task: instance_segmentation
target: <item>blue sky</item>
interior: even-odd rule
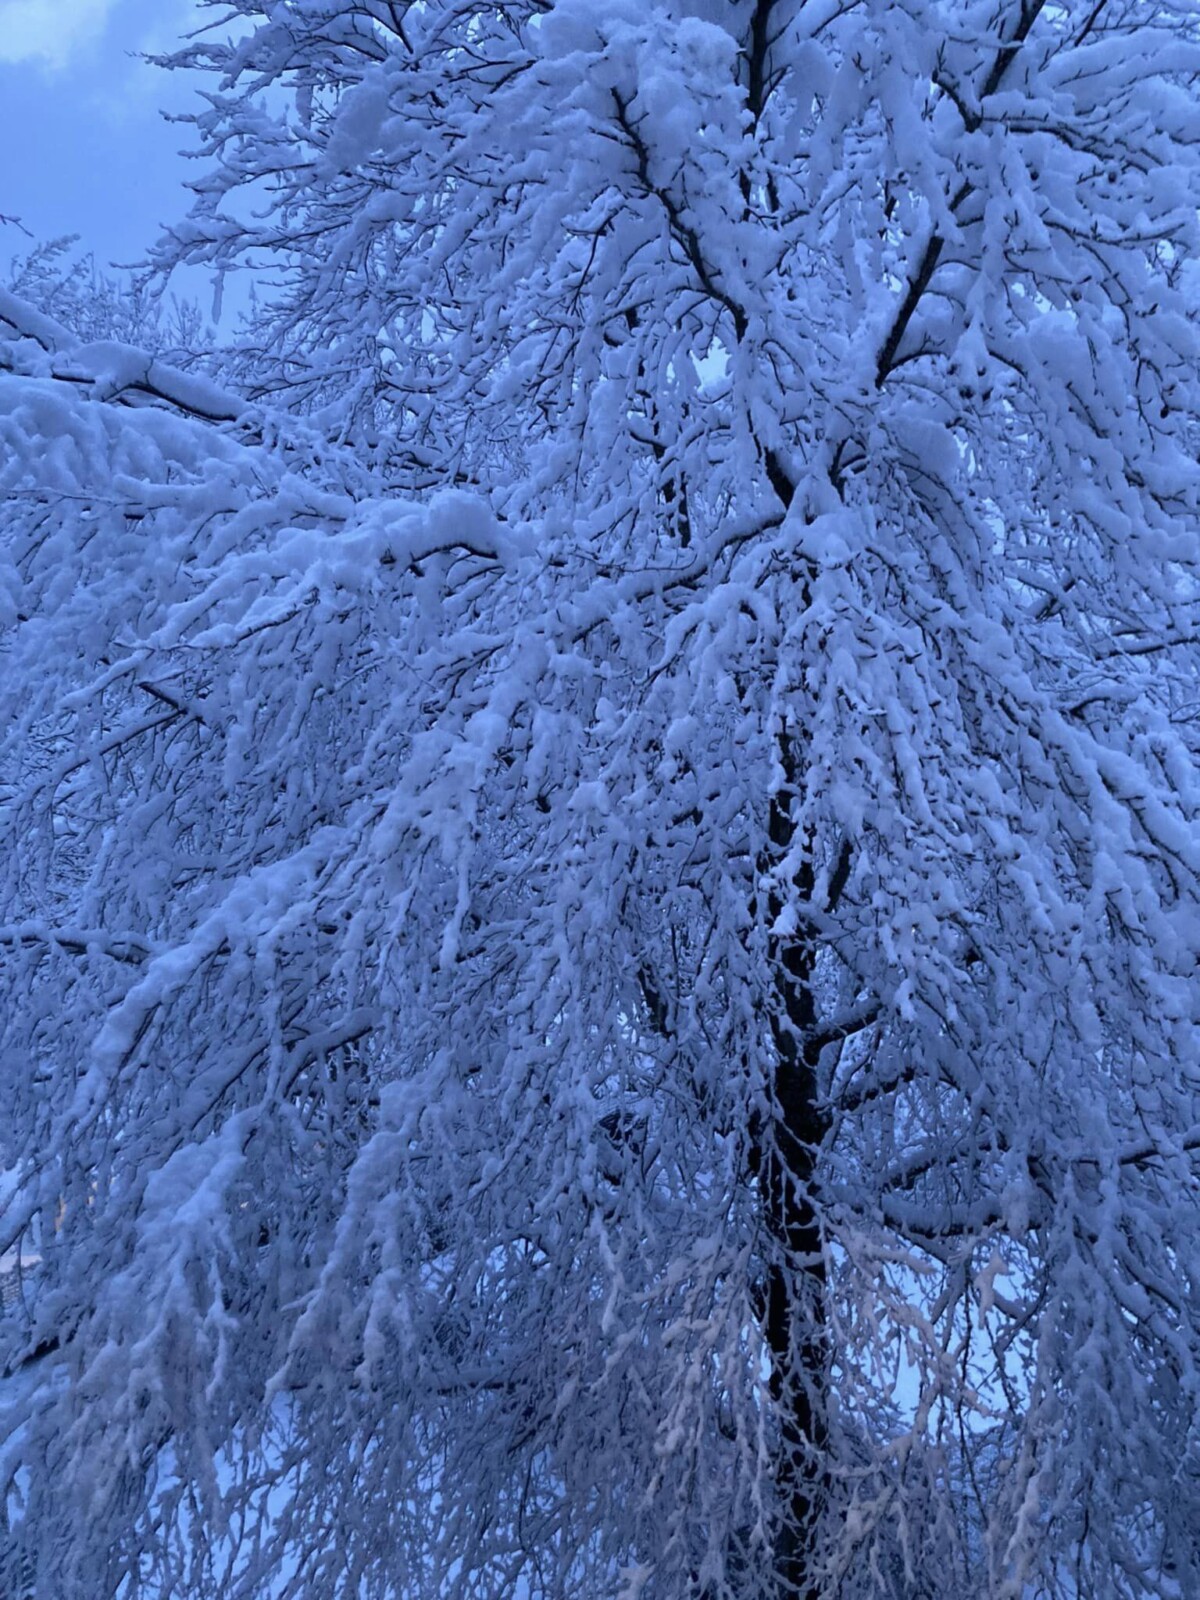
[[[189,143],[189,128],[164,122],[160,107],[178,111],[192,104],[193,89],[181,76],[162,73],[137,58],[137,51],[169,49],[200,17],[196,0],[0,0],[0,215],[17,216],[38,242],[74,232],[100,263],[135,261],[163,224],[183,216],[189,198],[181,185],[195,167],[176,153]],[[12,225],[0,227],[0,263],[28,249],[30,241]]]

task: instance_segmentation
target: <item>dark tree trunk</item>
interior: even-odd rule
[[[773,949],[777,993],[771,1016],[775,1059],[772,1117],[759,1128],[750,1155],[751,1172],[760,1193],[764,1227],[770,1246],[762,1306],[762,1328],[771,1357],[770,1393],[778,1408],[780,1434],[775,1483],[779,1522],[775,1553],[776,1583],[780,1600],[821,1600],[813,1556],[826,1485],[828,1350],[826,1331],[826,1274],[820,1222],[814,1189],[816,1159],[829,1124],[820,1096],[817,1068],[821,1049],[813,990],[814,945],[802,930]],[[770,804],[769,833],[771,862],[777,862],[792,845],[794,834],[795,757],[790,741],[782,745],[785,782]],[[811,860],[806,860],[793,887],[803,904],[811,900],[815,880]],[[784,907],[779,891],[768,896],[767,913],[772,926]]]

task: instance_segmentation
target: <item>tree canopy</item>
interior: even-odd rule
[[[0,293],[0,1246],[19,1281],[0,1322],[0,1469],[8,1550],[42,1595],[760,1600],[1189,1596],[1200,1588],[1200,1001],[1198,153],[1198,20],[1189,4],[772,0],[230,0],[212,30],[163,64],[212,74],[193,121],[205,175],[155,259],[262,278],[256,306],[213,379]]]

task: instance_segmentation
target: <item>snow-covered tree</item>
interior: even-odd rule
[[[209,165],[162,258],[266,273],[260,324],[235,363],[241,398],[111,341],[84,344],[12,297],[0,296],[0,753],[4,1248],[40,1258],[6,1316],[2,1470],[10,1543],[48,1592],[73,1596],[642,1596],[673,1600],[1188,1596],[1200,1587],[1200,1221],[1198,627],[1200,623],[1197,17],[1185,4],[822,3],[818,0],[301,0],[231,3],[242,34],[175,59],[216,73],[196,124]]]
[[[211,355],[216,333],[205,324],[197,305],[176,296],[168,301],[148,279],[139,279],[127,270],[103,270],[92,255],[79,253],[74,235],[39,243],[11,260],[5,288],[37,310],[68,326],[78,341],[114,340],[147,350],[168,361],[191,366]]]

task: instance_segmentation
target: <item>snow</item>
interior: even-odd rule
[[[1,1321],[0,1455],[13,1538],[65,1594],[421,1596],[688,1594],[731,1600],[775,1582],[861,1599],[1038,1592],[1159,1600],[1200,1586],[1193,1414],[1200,1351],[1195,968],[1200,954],[1197,748],[1196,159],[1192,25],[1178,10],[1027,14],[1028,39],[974,8],[600,3],[353,10],[320,0],[249,14],[237,45],[201,37],[175,63],[211,71],[193,215],[158,253],[225,273],[266,261],[279,282],[219,361],[178,367],[89,321],[89,339],[0,290],[0,1246],[40,1287]]]

